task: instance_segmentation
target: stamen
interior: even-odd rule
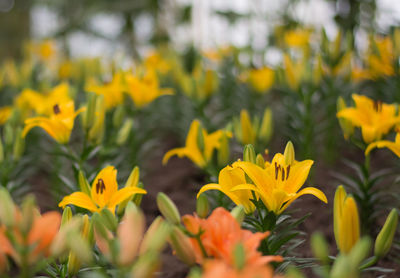
[[[53,108],[54,114],[56,114],[56,115],[61,113],[61,112],[60,108],[58,104],[54,105]]]
[[[279,172],[280,166],[279,164],[279,167],[275,161],[275,178],[277,181]]]
[[[104,192],[106,188],[105,185],[104,181],[102,179],[98,179],[98,182],[96,184],[96,192],[98,195],[100,190],[100,194],[103,194],[103,190]]]
[[[286,170],[287,171],[286,174],[286,181],[288,179],[290,170],[290,166],[289,164]]]
[[[285,171],[283,167],[282,168],[282,175],[281,176],[283,182],[285,179]]]

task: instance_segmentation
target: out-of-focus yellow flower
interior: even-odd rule
[[[356,244],[360,237],[360,228],[359,217],[356,202],[352,196],[348,196],[343,186],[339,186],[335,193],[334,204],[334,232],[337,245],[340,251],[344,253],[349,253],[354,245]]]
[[[90,191],[90,195],[83,192],[75,192],[63,198],[63,200],[59,203],[59,207],[65,208],[68,205],[74,205],[88,210],[92,212],[99,212],[105,208],[109,209],[114,214],[116,206],[123,202],[135,194],[144,194],[148,193],[144,189],[137,187],[128,187],[118,190],[117,175],[117,170],[112,166],[107,166],[98,173],[92,184]]]
[[[235,136],[240,143],[244,145],[250,144],[255,145],[259,139],[263,144],[268,143],[268,142],[272,134],[273,125],[272,118],[272,113],[270,108],[266,108],[263,117],[260,123],[260,118],[256,117],[252,120],[247,110],[242,110],[240,114],[240,119],[234,118],[233,123],[233,128]]]
[[[371,50],[369,55],[367,55],[366,62],[370,70],[373,77],[390,76],[394,75],[394,55],[393,42],[389,36],[384,38],[375,38],[371,39],[372,46],[370,46]]]
[[[345,139],[347,140],[353,135],[354,131],[354,127],[352,123],[348,120],[343,118],[339,118],[339,123],[343,133]],[[337,111],[339,112],[347,108],[346,101],[345,103],[344,99],[340,96],[337,101]]]
[[[113,108],[119,105],[123,102],[123,93],[125,89],[123,82],[122,73],[118,73],[113,76],[112,81],[103,85],[97,84],[94,80],[90,80],[86,85],[85,90],[89,92],[92,92],[98,95],[103,95],[105,103],[107,109]]]
[[[56,52],[55,42],[51,40],[46,40],[36,45],[35,50],[35,52],[42,61],[47,61],[51,59],[55,56]]]
[[[222,169],[219,174],[218,183],[211,183],[203,186],[197,194],[197,199],[204,192],[210,190],[219,190],[231,199],[234,203],[238,205],[242,205],[247,213],[252,213],[255,209],[255,207],[251,200],[253,197],[251,190],[245,190],[231,191],[235,186],[247,184],[245,174],[242,170],[238,168],[234,168],[229,165]]]
[[[0,108],[0,125],[3,125],[9,118],[12,112],[12,107],[8,106],[5,106]]]
[[[351,76],[352,80],[359,82],[368,79],[372,79],[372,76],[370,71],[366,69],[362,68],[358,66],[354,66],[352,69]]]
[[[225,134],[231,137],[231,134],[227,132],[222,130],[218,130],[210,134],[203,128],[198,120],[194,120],[191,124],[186,140],[186,146],[182,148],[176,148],[169,151],[165,154],[163,160],[163,164],[166,164],[171,156],[177,155],[180,157],[187,157],[195,163],[199,168],[204,168],[212,158],[213,152],[215,149],[219,149],[220,145],[220,141],[221,137]]]
[[[73,62],[69,60],[64,60],[59,66],[58,71],[58,75],[60,79],[67,79],[72,77],[74,72],[74,66]]]
[[[157,52],[154,52],[145,58],[144,65],[147,69],[151,69],[156,71],[162,74],[166,74],[170,71],[171,67],[170,63],[165,59],[161,56],[161,54]]]
[[[286,45],[290,47],[296,47],[301,48],[308,47],[309,45],[311,35],[311,31],[306,29],[298,29],[294,30],[291,30],[286,32],[284,36],[284,40]]]
[[[306,73],[305,60],[301,60],[296,62],[292,60],[290,56],[285,54],[284,57],[284,69],[286,80],[290,88],[294,90],[297,90],[300,84]]]
[[[36,91],[29,89],[24,89],[15,101],[16,106],[24,112],[24,113],[29,115],[30,111],[34,111],[40,115],[52,115],[54,111],[54,107],[56,104],[65,103],[72,101],[71,97],[69,95],[69,87],[68,83],[62,83],[54,87],[48,94],[42,94]]]
[[[23,138],[33,127],[40,127],[45,130],[48,134],[60,144],[64,144],[68,143],[74,124],[74,120],[77,115],[85,109],[83,108],[75,111],[73,101],[53,105],[53,110],[52,114],[48,117],[35,117],[25,120],[25,126],[23,132]]]
[[[383,135],[387,134],[396,124],[400,123],[400,117],[397,115],[396,106],[392,104],[387,104],[380,101],[374,101],[366,96],[354,94],[352,96],[356,106],[343,109],[337,113],[337,117],[340,118],[346,119],[352,123],[353,125],[361,128],[363,140],[368,143],[381,139]]]
[[[152,102],[157,98],[163,95],[169,95],[173,94],[173,89],[161,89],[159,85],[159,81],[156,74],[154,70],[147,69],[145,74],[143,76],[128,74],[125,77],[127,94],[130,96],[134,103],[137,108],[142,108]]]
[[[249,184],[239,185],[230,190],[234,191],[239,190],[253,191],[257,193],[267,208],[271,211],[278,215],[282,213],[292,202],[301,196],[306,194],[310,194],[315,196],[322,201],[327,203],[327,199],[324,193],[320,190],[314,187],[308,187],[298,191],[302,187],[306,180],[313,162],[312,160],[296,161],[294,158],[294,152],[293,145],[289,142],[285,150],[284,154],[278,153],[274,156],[272,162],[266,162],[264,168],[250,162],[242,161],[235,162],[232,166],[243,170],[246,175],[251,179],[254,185]]]
[[[272,86],[274,82],[274,79],[275,75],[274,70],[268,67],[261,67],[263,68],[249,70],[248,75],[247,81],[256,92],[261,93],[266,93]]]
[[[12,85],[10,86],[17,87],[20,83],[21,81],[19,73],[17,66],[13,60],[6,60],[3,66],[3,73],[4,83],[7,84]]]
[[[208,59],[212,61],[217,62],[221,61],[223,58],[228,56],[232,53],[233,49],[233,47],[229,45],[227,46],[221,47],[217,49],[209,49],[202,52],[202,55]]]
[[[377,141],[370,144],[368,146],[365,151],[365,155],[369,155],[370,152],[375,148],[386,148],[390,149],[393,153],[399,157],[400,157],[400,130],[397,130],[397,135],[396,133],[395,141],[383,140]]]

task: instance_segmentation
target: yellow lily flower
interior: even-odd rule
[[[92,212],[99,212],[103,209],[106,208],[114,213],[116,206],[128,199],[135,194],[144,194],[148,193],[144,189],[137,187],[131,187],[131,186],[118,190],[117,175],[117,170],[112,166],[107,166],[98,173],[92,184],[90,191],[90,195],[83,192],[75,192],[63,198],[63,200],[59,203],[59,207],[65,208],[68,205],[74,205],[88,210]]]
[[[62,83],[54,87],[48,94],[42,94],[38,92],[31,89],[24,89],[21,93],[16,99],[15,104],[19,108],[27,114],[32,110],[41,115],[50,115],[53,113],[53,109],[56,104],[72,101],[71,97],[69,95],[69,87],[68,83]]]
[[[286,54],[284,56],[284,71],[286,80],[290,88],[294,90],[297,90],[299,86],[305,75],[306,71],[305,64],[305,60],[296,61],[292,60],[290,56]]]
[[[159,82],[156,74],[154,70],[147,70],[145,74],[141,77],[130,74],[126,75],[125,79],[127,87],[127,93],[132,99],[134,103],[137,108],[142,108],[149,104],[157,98],[163,95],[169,95],[173,94],[172,89],[161,89],[159,86]]]
[[[337,117],[349,120],[354,126],[361,127],[362,136],[364,141],[368,143],[381,139],[383,135],[387,134],[396,124],[400,123],[400,118],[397,114],[395,105],[383,103],[379,101],[375,101],[365,96],[354,94],[352,96],[356,106],[343,109],[337,113]]]
[[[299,29],[295,30],[291,30],[285,33],[284,38],[285,44],[289,46],[289,47],[293,47],[304,48],[309,46],[310,39],[311,35],[311,30],[302,29]]]
[[[171,67],[170,63],[159,54],[161,53],[155,52],[154,52],[147,56],[144,62],[144,64],[146,68],[155,70],[160,73],[162,74],[166,74],[170,71]]]
[[[390,149],[393,153],[399,157],[400,157],[400,131],[397,131],[397,132],[394,143],[393,141],[383,140],[374,142],[368,145],[368,146],[365,151],[365,155],[369,155],[372,149],[377,148],[386,148]]]
[[[353,197],[348,196],[343,186],[339,186],[335,193],[334,204],[334,232],[337,245],[340,251],[344,253],[349,253],[354,245],[356,244],[360,237],[360,228],[359,217],[356,203]]]
[[[2,124],[6,123],[10,116],[12,111],[12,108],[9,106],[5,106],[0,108],[0,125],[4,125]]]
[[[197,166],[201,168],[205,167],[212,157],[214,149],[220,149],[220,141],[221,137],[226,133],[230,138],[231,134],[222,130],[218,130],[210,134],[203,128],[198,120],[194,120],[191,124],[186,140],[186,146],[182,148],[176,148],[169,151],[165,154],[163,160],[163,164],[166,164],[170,158],[175,155],[178,155],[178,157],[187,157],[194,162]],[[199,145],[199,142],[202,141],[202,146]],[[200,141],[199,139],[199,138],[203,137]]]
[[[394,52],[393,43],[390,37],[384,38],[372,38],[371,44],[375,47],[369,47],[373,49],[369,51],[371,52],[368,56],[367,54],[366,62],[369,67],[371,73],[373,77],[387,76],[391,76],[395,74],[394,65]]]
[[[62,144],[68,143],[74,124],[74,120],[76,116],[84,110],[84,107],[76,111],[75,112],[73,100],[68,102],[59,104],[55,104],[53,107],[53,113],[48,117],[35,117],[25,120],[25,126],[22,134],[24,138],[30,130],[35,127],[40,127],[43,129],[53,138],[59,143]]]
[[[310,194],[315,196],[322,201],[327,203],[327,199],[324,193],[320,190],[313,187],[308,187],[298,191],[302,187],[306,180],[313,162],[312,160],[296,161],[294,158],[294,149],[286,147],[285,155],[279,153],[275,154],[271,163],[267,161],[264,168],[250,162],[241,161],[235,162],[232,166],[243,170],[252,181],[254,185],[247,184],[234,187],[232,191],[241,190],[251,190],[259,194],[260,198],[268,209],[278,215],[282,213],[292,202],[301,196],[306,194]]]
[[[274,82],[274,79],[275,75],[274,70],[268,67],[262,67],[264,68],[257,69],[253,69],[249,71],[247,80],[248,82],[256,92],[261,93],[266,93],[272,86]]]
[[[237,205],[243,205],[246,213],[252,213],[255,209],[254,204],[250,201],[253,197],[251,190],[243,190],[231,191],[235,186],[247,184],[244,172],[239,168],[235,168],[231,166],[227,166],[221,170],[219,174],[218,181],[220,183],[211,183],[203,186],[198,193],[197,198],[204,192],[210,190],[219,190],[227,196]]]
[[[110,109],[119,105],[123,102],[123,93],[125,89],[122,78],[122,74],[118,73],[113,76],[112,82],[102,85],[96,84],[95,80],[91,80],[86,84],[85,89],[87,92],[92,92],[98,95],[104,95],[104,99],[105,103],[107,109]]]

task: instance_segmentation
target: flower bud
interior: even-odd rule
[[[143,184],[139,184],[139,178],[140,172],[139,167],[135,166],[131,172],[125,184],[125,187],[136,187],[144,188]],[[139,206],[142,198],[141,194],[136,194],[132,197],[128,198],[128,199],[123,201],[118,207],[117,212],[118,215],[121,215],[123,212],[128,203],[134,199],[136,199],[134,203],[138,206]]]
[[[122,126],[118,132],[116,142],[118,146],[125,144],[129,137],[130,133],[132,129],[133,124],[133,120],[131,119],[127,119]]]
[[[90,196],[91,192],[90,191],[90,186],[87,180],[84,175],[84,174],[80,169],[78,176],[78,180],[81,193],[82,192]]]
[[[231,214],[237,221],[240,225],[242,223],[245,217],[245,210],[243,206],[241,205],[239,205],[232,209]]]
[[[23,136],[22,135],[22,128],[20,127],[18,127],[15,132],[15,140],[13,148],[13,157],[15,161],[18,161],[21,157],[25,149],[25,140]]]
[[[195,258],[193,247],[191,243],[189,238],[176,226],[174,226],[171,233],[170,238],[170,242],[173,249],[176,252],[176,256],[182,261],[186,264],[190,266],[194,265],[196,261]]]
[[[203,194],[201,194],[197,199],[196,207],[196,211],[199,217],[202,218],[206,218],[208,215],[210,208],[209,203],[207,197]]]
[[[323,264],[327,264],[329,261],[329,249],[326,241],[324,237],[320,232],[316,232],[315,234],[314,232],[311,238],[311,245],[314,256],[320,260]]]
[[[95,116],[96,102],[97,97],[95,93],[88,93],[87,108],[85,112],[83,114],[83,126],[85,130],[88,130],[93,124]]]
[[[240,114],[240,120],[242,135],[242,144],[254,144],[255,142],[256,136],[254,128],[253,128],[251,120],[249,114],[247,110],[242,110]]]
[[[243,161],[251,162],[252,163],[256,163],[256,156],[255,151],[253,145],[249,144],[245,146],[243,152]]]
[[[272,113],[271,109],[267,108],[268,109],[265,109],[261,124],[259,132],[259,137],[263,143],[268,143],[270,140],[272,134],[273,128]]]
[[[230,151],[229,140],[228,135],[224,132],[220,140],[220,147],[218,150],[218,164],[222,166],[224,166],[229,163],[230,157]]]
[[[290,141],[289,140],[285,148],[284,155],[284,160],[286,165],[292,165],[295,160],[295,153],[293,143]]]
[[[358,268],[358,267],[361,263],[368,255],[370,251],[372,243],[370,238],[366,236],[362,238],[354,245],[349,255],[349,260],[352,266],[356,269]]]
[[[201,124],[199,124],[197,134],[197,141],[198,147],[201,153],[204,153],[205,149],[205,144],[204,139],[203,128]]]
[[[99,144],[102,140],[104,135],[105,123],[104,124],[105,118],[105,105],[104,96],[100,95],[96,97],[95,116],[93,124],[90,129],[89,131],[88,138],[91,142],[95,144]]]
[[[4,161],[5,156],[4,152],[4,149],[1,136],[0,137],[0,163]]]
[[[7,189],[3,188],[0,188],[0,223],[6,226],[6,227],[10,227],[14,224],[15,218],[15,206],[13,201]]]
[[[72,216],[72,211],[70,207],[68,206],[63,210],[61,222],[61,227],[63,227],[65,225],[71,220]]]
[[[165,221],[161,218],[156,218],[156,220],[151,224],[149,228],[145,234],[141,245],[140,252],[142,254],[148,252],[154,251],[159,253],[165,245],[170,235],[171,231],[170,224]]]
[[[119,128],[121,125],[125,115],[125,110],[123,106],[121,105],[119,105],[115,110],[113,116],[113,125],[115,128]]]
[[[6,147],[11,146],[14,141],[14,130],[10,122],[7,122],[4,126],[4,142],[6,146]]]
[[[106,209],[101,210],[100,215],[102,219],[102,223],[111,231],[115,232],[118,226],[118,222],[116,218],[113,213],[109,209],[105,208]]]
[[[392,209],[386,220],[384,225],[377,237],[375,243],[374,253],[376,257],[380,258],[385,256],[389,251],[391,247],[393,240],[398,224],[398,214],[396,210],[397,209]]]
[[[354,127],[352,123],[348,120],[343,118],[338,118],[340,127],[341,127],[343,134],[344,138],[348,141],[349,137],[353,135],[354,131]],[[344,109],[348,107],[347,106],[344,99],[342,97],[338,97],[337,102],[337,112],[339,112]]]
[[[257,154],[256,159],[256,163],[259,167],[264,168],[265,168],[265,161],[262,155],[261,154]]]
[[[240,270],[244,267],[246,262],[245,249],[242,243],[240,242],[236,244],[233,251],[233,258],[236,269]]]
[[[165,194],[161,192],[157,194],[157,205],[161,213],[167,220],[173,224],[177,224],[176,225],[180,223],[180,214],[177,208],[171,199]]]
[[[148,278],[154,277],[154,273],[159,269],[160,265],[160,261],[159,256],[157,252],[150,252],[141,256],[140,256],[132,269],[131,274],[129,277],[133,277]]]

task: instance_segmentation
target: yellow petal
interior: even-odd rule
[[[238,167],[242,169],[249,177],[253,182],[258,189],[262,191],[264,195],[268,196],[272,194],[272,189],[275,188],[274,180],[265,170],[260,167],[256,165],[249,162],[245,162],[239,161],[233,164],[233,167]]]
[[[298,198],[303,195],[309,194],[313,195],[322,201],[326,203],[327,203],[327,198],[325,194],[320,190],[316,188],[312,187],[308,187],[303,189],[296,194],[279,210],[279,214],[285,210],[292,202]]]
[[[296,193],[303,185],[307,179],[312,165],[313,165],[313,161],[311,160],[303,160],[305,161],[298,162],[291,166],[290,171],[290,173],[288,179],[285,183],[283,188],[288,194],[292,193]]]
[[[91,211],[94,212],[98,211],[98,208],[94,203],[90,197],[86,194],[82,192],[75,192],[70,195],[63,198],[63,200],[59,203],[59,207],[65,208],[65,206],[70,205],[74,205]]]
[[[400,144],[398,143],[393,142],[385,140],[381,140],[383,141],[379,141],[369,144],[365,152],[365,155],[368,155],[372,149],[377,148],[388,148],[399,157],[400,157]]]
[[[118,188],[117,179],[116,180],[117,174],[117,170],[112,166],[107,166],[98,173],[92,184],[91,191],[91,198],[100,208],[104,208],[109,202],[112,196],[117,192]]]
[[[148,192],[147,191],[141,188],[137,187],[126,187],[124,188],[119,190],[112,195],[108,204],[107,203],[107,207],[113,208],[122,202],[129,198],[135,194],[145,194]]]

